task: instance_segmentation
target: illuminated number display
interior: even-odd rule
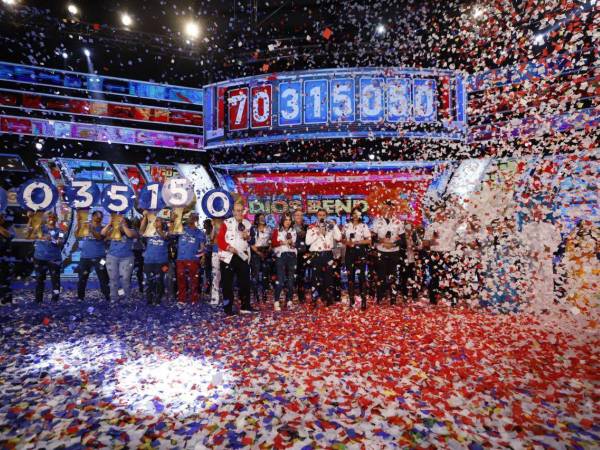
[[[301,111],[302,107],[302,82],[282,82],[279,86],[279,113],[278,122],[280,126],[300,125],[302,122],[302,115]]]
[[[463,140],[467,137],[466,86],[459,73],[450,70],[398,68],[357,68],[353,69],[329,69],[257,76],[218,83],[205,87],[204,133],[206,149],[224,146],[254,144],[296,139],[393,137],[400,136],[407,138],[446,138],[452,140]]]
[[[361,121],[366,122],[379,122],[383,120],[384,114],[384,78],[360,78],[360,111]]]
[[[436,119],[436,97],[435,99],[436,84],[435,80],[429,79],[415,79],[413,87],[414,121],[417,122],[434,122]]]
[[[405,122],[410,119],[412,112],[411,85],[411,80],[406,78],[400,78],[396,79],[387,79],[387,101],[386,120],[392,123],[401,122]]]
[[[347,78],[349,79],[333,79],[330,85],[331,95],[331,122],[355,122],[355,90],[354,79]]]
[[[230,130],[241,130],[248,129],[248,111],[249,107],[248,103],[248,88],[237,88],[229,91],[228,96],[228,105],[229,127]]]
[[[323,79],[317,79],[315,80],[308,80],[304,82],[304,123],[309,124],[325,124],[328,120],[328,81]]]
[[[252,105],[251,114],[251,122],[252,128],[265,128],[271,126],[272,108],[272,89],[271,85],[264,85],[260,86],[254,87],[251,90]]]

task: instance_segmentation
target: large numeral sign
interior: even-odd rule
[[[222,189],[214,189],[209,191],[203,196],[201,204],[202,205],[202,209],[206,216],[210,218],[224,218],[230,216],[233,208],[234,200],[230,193]]]
[[[302,123],[302,82],[282,82],[279,86],[279,115],[278,122],[280,126],[298,125]]]
[[[264,85],[262,86],[252,87],[251,92],[252,101],[251,120],[252,128],[265,128],[271,126],[272,108],[272,89],[270,85]]]
[[[102,206],[111,213],[125,214],[132,208],[135,200],[135,193],[130,187],[123,184],[109,184],[104,190],[102,194],[101,201]]]
[[[168,206],[173,207],[184,207],[190,204],[194,198],[194,193],[192,184],[186,178],[174,178],[167,181],[163,187],[162,194],[163,199]]]
[[[378,122],[383,120],[384,114],[384,78],[360,78],[360,114],[362,122]]]
[[[65,199],[70,206],[75,209],[86,209],[90,208],[96,204],[100,195],[100,191],[97,185],[92,183],[92,181],[80,180],[74,180],[70,186],[65,186]]]
[[[248,94],[248,88],[231,89],[228,94],[228,105],[229,127],[230,130],[243,130],[248,128],[248,111],[249,107]]]
[[[304,113],[304,122],[307,124],[312,124],[327,123],[328,119],[328,81],[319,79],[320,80],[310,80],[304,82],[304,98],[305,102]]]
[[[436,111],[435,96],[436,84],[435,80],[427,79],[415,79],[413,87],[414,111],[414,120],[417,122],[432,122],[436,120]]]
[[[398,78],[396,79],[388,79],[387,84],[387,101],[386,120],[393,123],[400,122],[405,122],[410,119],[412,112],[411,87],[411,80],[406,78]]]
[[[55,186],[44,180],[33,179],[26,182],[21,185],[17,194],[17,201],[22,208],[32,211],[46,211],[55,207],[59,197],[58,192]]]
[[[353,79],[333,79],[331,82],[331,122],[351,122],[355,121],[355,88]]]
[[[165,203],[162,197],[163,184],[159,183],[150,183],[141,189],[138,199],[138,205],[140,209],[153,211],[162,209],[165,207]]]

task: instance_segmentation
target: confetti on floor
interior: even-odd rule
[[[135,300],[125,306],[67,300],[38,306],[22,298],[18,304],[0,308],[2,331],[0,366],[0,448],[219,448],[368,449],[391,448],[598,448],[600,444],[600,367],[599,360],[600,336],[595,331],[578,336],[542,326],[528,314],[505,314],[422,304],[370,307],[367,312],[349,311],[342,304],[314,310],[301,304],[277,314],[264,304],[258,314],[225,319],[223,313],[206,305],[165,305],[152,308]]]

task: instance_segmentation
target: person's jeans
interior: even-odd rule
[[[333,282],[333,253],[330,251],[326,251],[322,252],[314,252],[310,255],[312,256],[311,263],[313,270],[313,284],[312,289],[317,291],[322,301],[328,306],[333,304],[334,289]]]
[[[12,302],[12,298],[11,281],[12,277],[11,271],[11,265],[9,261],[0,261],[0,303],[4,304]]]
[[[35,294],[36,302],[40,303],[43,301],[44,287],[47,274],[48,272],[50,274],[52,289],[52,300],[56,302],[59,298],[60,290],[60,279],[61,261],[51,261],[34,259],[34,268],[36,275],[36,287]]]
[[[200,298],[200,260],[177,260],[177,269],[178,301],[185,302],[189,297],[192,303],[198,302]],[[188,293],[188,287],[189,289],[189,296]]]
[[[237,277],[239,295],[241,302],[241,310],[251,310],[250,299],[250,266],[237,255],[233,255],[230,263],[221,262],[221,280],[223,291],[223,299],[224,309],[226,313],[232,313],[234,300],[234,277]]]
[[[250,264],[251,270],[251,274],[252,290],[256,301],[259,301],[259,285],[262,289],[262,297],[263,301],[266,300],[267,292],[269,288],[270,266],[270,259],[268,256],[264,259],[252,251]]]
[[[211,292],[211,303],[216,304],[219,302],[220,296],[221,274],[221,263],[218,252],[213,252],[211,258],[212,271]]]
[[[84,258],[79,261],[78,271],[79,275],[77,288],[78,294],[78,298],[84,301],[87,282],[90,274],[93,268],[95,270],[100,285],[100,289],[106,299],[110,299],[109,282],[108,273],[106,267],[106,262],[104,258]]]
[[[168,266],[166,264],[154,263],[144,263],[145,285],[145,290],[147,302],[150,304],[160,304],[161,301],[164,294],[165,280],[164,281],[165,273],[164,269]]]
[[[169,261],[169,263],[165,265],[168,269],[165,273],[164,279],[166,290],[167,298],[170,300],[175,301],[178,287],[177,284],[176,261]]]
[[[120,295],[129,300],[131,293],[130,282],[134,264],[134,256],[122,257],[117,257],[109,254],[106,259],[106,264],[109,278],[110,290],[110,295],[113,300],[117,300]],[[119,290],[119,285],[121,286],[121,290]]]
[[[296,269],[297,255],[292,252],[284,252],[276,260],[277,280],[275,286],[275,301],[279,301],[280,296],[283,288],[286,288],[286,299],[289,303],[292,300],[295,283]]]
[[[348,286],[349,302],[352,307],[355,303],[356,287],[356,274],[358,271],[358,292],[361,297],[363,307],[366,307],[366,278],[367,254],[366,249],[360,248],[349,248],[346,250],[345,261],[348,279]]]
[[[399,251],[387,252],[378,251],[376,266],[377,278],[377,302],[380,303],[387,292],[390,291],[390,304],[395,304],[396,298],[398,291],[398,276],[400,256]]]

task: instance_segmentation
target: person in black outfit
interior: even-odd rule
[[[12,229],[9,228],[6,221],[6,217],[4,213],[0,213],[0,303],[5,304],[12,303],[11,278],[12,273],[10,264],[11,246],[11,242],[14,237],[14,233]]]
[[[345,264],[348,276],[348,287],[349,303],[350,307],[354,306],[356,293],[356,277],[358,277],[358,293],[361,299],[361,309],[365,311],[367,304],[366,279],[367,253],[372,240],[368,226],[363,222],[361,209],[356,207],[352,210],[351,217],[351,221],[344,228],[342,234],[342,242],[346,247],[345,260]]]
[[[295,209],[293,216],[294,222],[293,226],[296,232],[296,245],[297,253],[296,278],[298,301],[303,304],[305,298],[305,286],[308,252],[307,247],[305,242],[307,229],[308,227],[304,222],[304,215],[301,209]]]

